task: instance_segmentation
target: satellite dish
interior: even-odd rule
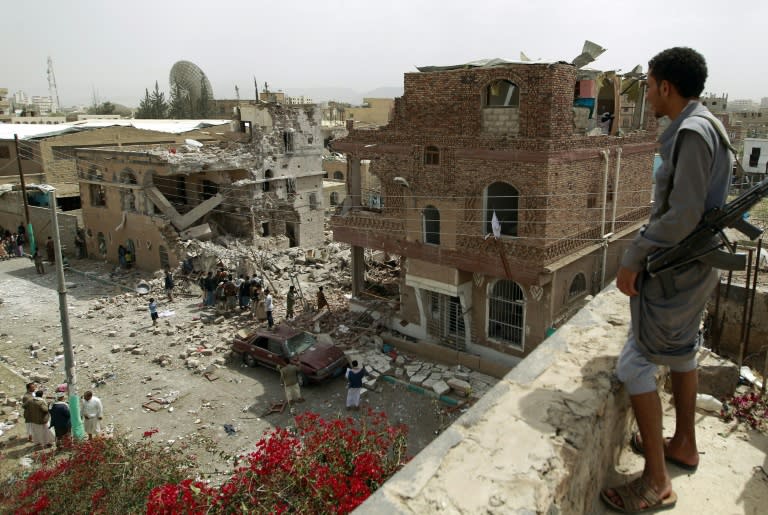
[[[172,66],[169,77],[172,92],[175,84],[179,86],[185,96],[189,97],[191,101],[197,103],[201,99],[203,86],[204,84],[209,99],[213,99],[214,97],[210,81],[202,70],[198,66],[191,62],[182,60],[177,62]]]

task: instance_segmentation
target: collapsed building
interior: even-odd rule
[[[352,289],[355,302],[365,300],[365,249],[373,249],[401,257],[399,311],[391,325],[411,337],[513,364],[527,354],[615,276],[623,251],[648,214],[657,122],[645,112],[643,75],[636,70],[626,76],[589,70],[563,62],[508,62],[495,60],[442,67],[428,67],[404,76],[404,95],[396,100],[390,123],[374,131],[349,128],[349,137],[333,142],[333,150],[346,153],[348,194],[341,209],[331,220],[335,240],[352,245]],[[361,162],[370,162],[367,175],[361,172]]]
[[[245,142],[227,141],[211,144],[190,140],[180,145],[154,145],[126,148],[108,147],[77,150],[77,164],[83,206],[82,210],[88,253],[118,263],[120,245],[133,255],[137,267],[150,270],[176,266],[184,257],[178,239],[205,239],[224,234],[251,239],[257,246],[267,238],[270,245],[311,248],[322,245],[324,217],[321,158],[322,142],[319,131],[318,115],[311,106],[292,107],[275,104],[260,104],[246,107],[250,110],[241,114]]]

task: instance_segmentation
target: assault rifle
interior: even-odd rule
[[[762,234],[763,230],[745,221],[742,216],[754,205],[768,195],[768,178],[751,188],[720,208],[713,208],[706,212],[697,226],[687,237],[674,247],[659,249],[648,255],[646,269],[653,276],[669,271],[691,262],[698,260],[723,270],[744,270],[746,266],[746,255],[733,253],[733,248],[723,232],[724,228],[732,228],[740,231],[752,241]],[[719,242],[714,243],[713,238],[720,235]],[[724,246],[729,252],[721,251]]]

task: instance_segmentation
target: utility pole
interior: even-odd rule
[[[72,346],[69,322],[65,280],[57,213],[56,212],[56,199],[55,188],[49,185],[41,185],[41,190],[48,192],[48,199],[51,210],[56,272],[57,272],[59,303],[65,369],[69,406],[71,417],[73,435],[79,439],[83,439],[85,434],[79,411],[80,406],[76,388],[76,375],[74,355]]]
[[[29,238],[30,246],[30,253],[34,254],[36,247],[32,226],[30,222],[29,208],[27,198],[25,180],[20,156],[18,135],[14,133],[14,139],[17,165],[21,184],[21,193],[23,202],[25,217],[25,221],[27,229],[27,238]]]

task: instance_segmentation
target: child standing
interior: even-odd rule
[[[157,304],[154,298],[150,298],[149,301],[149,312],[150,312],[153,325],[156,326],[157,324],[158,317],[157,308]]]

